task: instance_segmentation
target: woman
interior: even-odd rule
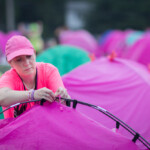
[[[8,40],[6,44],[5,52],[7,60],[11,67],[11,69],[1,76],[0,81],[0,105],[4,107],[3,108],[19,102],[23,102],[29,100],[39,100],[44,99],[50,102],[53,102],[57,96],[60,96],[66,98],[70,98],[70,97],[65,89],[57,68],[50,64],[42,63],[36,63],[36,60],[35,51],[31,43],[26,37],[22,36],[14,36]],[[36,103],[32,102],[27,104],[23,104],[14,108],[9,109],[4,115],[5,118],[12,117],[16,117],[31,107]]]

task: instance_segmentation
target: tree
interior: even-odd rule
[[[87,17],[87,20],[86,29],[92,32],[93,33],[98,34],[105,31],[109,29],[126,29],[130,28],[139,30],[143,30],[147,28],[150,24],[150,1],[146,0],[140,1],[142,0],[126,0],[122,1],[118,0],[93,0],[93,1],[95,4],[95,8],[94,8],[92,13]]]
[[[42,21],[43,23],[44,28],[43,37],[46,38],[52,36],[53,36],[54,30],[59,26],[64,24],[65,5],[66,0],[60,1],[62,0],[31,0],[33,1],[29,0],[24,1],[16,0],[15,6],[16,8],[16,23],[23,22],[30,23],[28,22]]]

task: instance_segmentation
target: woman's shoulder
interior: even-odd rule
[[[57,69],[55,66],[49,63],[39,62],[37,62],[36,65],[38,69],[39,70],[43,70],[47,71],[48,70],[52,70]]]
[[[17,83],[21,81],[18,75],[14,69],[11,69],[7,71],[0,77],[0,87],[8,87],[12,89],[16,89],[19,87],[17,85],[19,84]]]
[[[19,76],[17,74],[15,70],[16,69],[11,68],[11,69],[2,74],[1,78],[8,77],[8,78],[12,78],[17,79],[15,78]]]

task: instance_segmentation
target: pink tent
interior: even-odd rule
[[[28,150],[26,149],[35,150],[45,150],[49,149],[58,150],[62,149],[65,150],[73,150],[77,149],[82,150],[112,150],[127,150],[125,149],[132,150],[136,150],[138,149],[137,145],[130,140],[119,134],[114,132],[81,114],[75,110],[66,106],[62,106],[61,104],[55,102],[51,104],[46,102],[43,106],[37,105],[32,108],[17,118],[13,119],[5,119],[0,121],[0,149],[3,150],[9,149],[14,150]]]
[[[126,58],[126,54],[127,56],[130,52],[130,49],[132,46],[133,45],[140,39],[141,39],[144,33],[143,31],[130,30],[126,35],[125,39],[125,43],[126,47],[122,56],[122,58]]]
[[[133,44],[128,50],[128,52],[126,58],[130,58],[129,59],[137,61],[145,65],[146,65],[150,64],[150,33],[145,33],[145,35]]]
[[[7,33],[5,33],[1,31],[0,32],[0,51],[1,49],[4,54],[5,52],[5,46],[8,39],[14,35],[19,35],[21,34],[17,31],[11,31]]]
[[[88,31],[84,30],[80,30],[74,31],[68,30],[66,31],[62,31],[59,37],[60,43],[61,44],[65,45],[69,45],[77,47],[86,51],[90,53],[96,54],[98,49],[97,50],[98,46],[98,43],[93,35],[91,35]]]
[[[136,131],[148,141],[150,142],[150,121],[149,117],[150,111],[150,99],[149,101],[150,93],[150,75],[148,71],[144,66],[139,64],[135,62],[119,59],[113,60],[115,61],[110,61],[106,58],[102,58],[92,62],[88,63],[79,67],[67,74],[63,76],[63,80],[64,84],[72,98],[81,101],[97,105],[107,110],[123,121]],[[91,118],[111,129],[115,127],[115,122],[101,113],[86,106],[77,105],[76,109]],[[120,127],[119,132],[124,135],[130,139],[134,138],[127,131]],[[140,146],[143,150],[145,148],[143,144],[137,142]]]
[[[111,31],[107,36],[104,43],[103,43],[99,45],[99,49],[100,53],[102,53],[104,55],[110,54],[112,51],[116,51],[117,55],[120,55],[118,56],[122,55],[123,51],[125,47],[125,40],[124,42],[125,38],[125,34],[126,35],[123,31],[119,30],[113,30],[115,31]]]

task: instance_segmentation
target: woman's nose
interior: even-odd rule
[[[24,65],[27,66],[29,65],[29,60],[27,59],[24,60]]]

